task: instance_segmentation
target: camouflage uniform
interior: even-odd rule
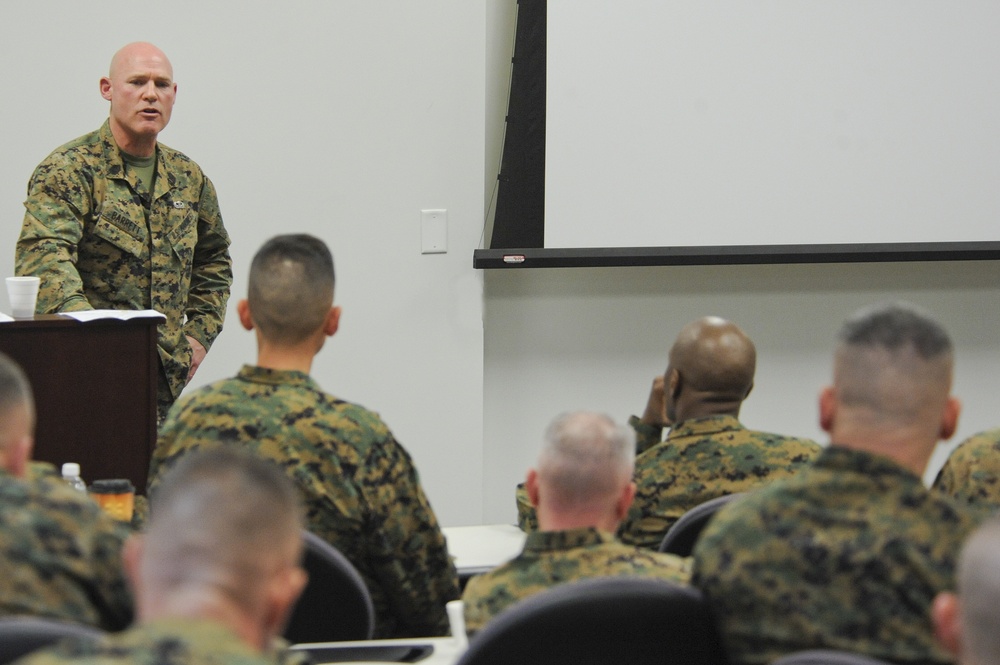
[[[979,506],[988,509],[1000,508],[1000,427],[976,434],[960,444],[951,454],[939,473],[934,483],[934,488],[967,504]]]
[[[952,659],[935,643],[929,611],[935,594],[953,588],[955,565],[961,545],[982,517],[949,498],[925,488],[921,478],[885,457],[833,445],[821,452],[815,463],[792,477],[760,488],[716,514],[695,546],[692,583],[705,592],[718,619],[732,664],[766,664],[785,654],[800,650],[822,648],[854,651],[897,663],[949,663]]]
[[[302,657],[279,646],[267,653],[258,653],[227,627],[211,621],[175,618],[152,621],[117,634],[109,635],[96,643],[73,639],[32,654],[18,661],[18,665],[58,665],[84,661],[90,665],[132,665],[138,663],[145,665],[289,665],[306,662]]]
[[[151,464],[149,489],[152,494],[165,471],[182,455],[193,449],[226,443],[236,443],[279,463],[304,493],[309,529],[341,550],[357,568],[371,592],[376,612],[376,637],[390,637],[446,635],[449,629],[444,603],[459,597],[458,577],[436,517],[422,489],[410,456],[375,413],[326,394],[306,373],[244,366],[236,378],[223,380],[194,392],[178,401],[163,424]]]
[[[773,480],[790,476],[814,459],[821,449],[820,445],[812,441],[745,429],[735,416],[720,415],[686,420],[672,427],[665,441],[659,442],[660,430],[630,420],[636,430],[640,453],[636,459],[634,480],[637,487],[635,499],[617,534],[623,542],[657,550],[668,528],[689,509],[716,497],[750,490]]]
[[[618,542],[613,535],[593,528],[581,528],[562,531],[534,531],[528,534],[522,553],[509,562],[469,580],[463,594],[466,629],[471,633],[481,629],[488,620],[516,602],[555,585],[581,579],[614,576],[645,576],[686,584],[690,574],[688,560],[671,555],[644,551]]]
[[[121,548],[129,531],[108,516],[86,495],[65,485],[59,478],[45,474],[34,475],[23,481],[0,470],[0,579],[0,615],[23,614],[56,618],[97,626],[109,630],[121,630],[132,620],[133,604],[122,570]]]
[[[25,217],[15,253],[15,272],[20,275],[37,275],[42,278],[37,307],[39,314],[96,309],[156,309],[167,317],[158,330],[159,355],[163,372],[159,393],[161,415],[185,385],[192,352],[184,335],[192,336],[208,349],[222,328],[232,277],[228,235],[223,225],[214,187],[196,164],[182,154],[159,143],[156,153],[156,176],[151,202],[145,204],[137,189],[136,174],[127,170],[107,121],[100,129],[59,147],[36,168],[29,183]]]

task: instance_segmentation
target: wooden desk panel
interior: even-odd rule
[[[159,367],[156,343],[158,319],[104,320],[85,323],[57,315],[38,315],[33,318],[0,323],[0,349],[21,365],[32,383],[38,417],[34,458],[60,465],[65,462],[79,462],[85,482],[108,478],[129,478],[139,493],[144,493],[151,454],[156,441],[156,392]]]

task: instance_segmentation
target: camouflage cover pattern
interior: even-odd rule
[[[618,532],[621,542],[656,550],[668,529],[687,511],[704,502],[717,497],[750,490],[777,479],[788,477],[810,463],[820,452],[821,446],[813,441],[746,429],[735,416],[721,415],[686,420],[674,426],[664,442],[653,445],[637,456],[635,472],[636,494],[634,501]],[[643,435],[637,427],[637,439]]]
[[[153,621],[104,638],[96,643],[79,640],[68,640],[56,646],[37,651],[17,661],[18,665],[59,665],[85,662],[89,665],[131,665],[141,663],[145,665],[306,665],[309,661],[296,652],[289,652],[281,643],[266,653],[258,653],[230,630],[218,623],[202,620],[172,618]]]
[[[133,615],[133,603],[122,569],[121,548],[130,531],[107,515],[85,494],[69,487],[58,477],[44,473],[22,480],[0,471],[0,573],[0,615],[22,614],[60,619],[96,626],[108,630],[120,630],[129,624]]]
[[[158,327],[158,348],[169,391],[161,390],[161,401],[177,397],[185,384],[192,353],[185,334],[195,338],[208,349],[222,329],[232,278],[228,233],[224,228],[214,187],[197,165],[186,156],[161,144],[157,145],[155,188],[147,209],[136,187],[136,176],[126,167],[106,121],[100,129],[59,147],[38,166],[29,181],[24,221],[15,251],[16,274],[41,277],[37,308],[38,314],[94,309],[157,310],[167,317]]]
[[[303,491],[308,528],[338,548],[356,567],[370,589],[376,611],[376,637],[435,636],[449,633],[444,603],[459,597],[458,575],[447,551],[446,543],[410,456],[375,413],[324,393],[312,378],[303,373],[244,366],[236,378],[216,382],[178,400],[163,423],[150,467],[149,493],[153,493],[164,474],[177,459],[191,450],[223,444],[236,444],[278,463]]]
[[[964,503],[990,509],[1000,508],[1000,427],[975,434],[964,441],[953,450],[934,482],[934,488]]]
[[[523,550],[517,557],[487,573],[473,577],[467,583],[463,595],[466,629],[470,634],[478,631],[492,618],[516,602],[553,586],[580,579],[615,576],[646,576],[678,583],[687,583],[690,576],[689,560],[672,555],[646,551],[619,543],[613,535],[593,528],[581,528],[562,531],[535,531],[528,534]]]
[[[692,583],[705,593],[719,622],[732,665],[769,663],[784,654],[807,649],[840,649],[901,663],[948,663],[953,660],[936,644],[929,610],[936,593],[953,589],[955,567],[962,543],[980,521],[981,515],[924,486],[921,478],[885,457],[832,445],[822,452],[813,465],[791,478],[763,487],[721,510],[708,525],[695,546]]]

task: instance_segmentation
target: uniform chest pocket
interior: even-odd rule
[[[197,237],[197,217],[195,212],[189,209],[176,211],[178,214],[171,215],[171,229],[166,236],[166,240],[182,263],[186,265],[192,263]]]
[[[127,253],[137,257],[143,256],[146,248],[146,230],[118,210],[105,210],[95,223],[93,229],[93,235]]]

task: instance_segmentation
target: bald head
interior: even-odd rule
[[[249,280],[248,302],[253,321],[262,336],[270,342],[285,345],[295,345],[307,339],[322,329],[332,306],[335,280],[332,255],[323,241],[308,234],[277,235],[262,246],[252,261]]]
[[[717,414],[737,415],[741,404],[753,386],[756,361],[756,351],[753,343],[743,331],[733,323],[722,318],[709,316],[689,323],[682,329],[670,351],[668,368],[665,376],[667,415],[675,423],[689,418]]]
[[[146,42],[134,42],[124,46],[113,55],[109,68],[109,77],[113,78],[122,76],[124,72],[128,71],[138,63],[155,63],[172,78],[173,74],[172,66],[165,53],[153,44]]]

